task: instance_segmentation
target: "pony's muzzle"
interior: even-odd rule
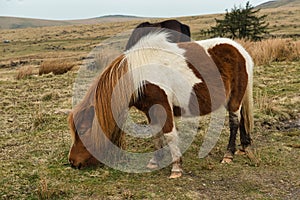
[[[71,158],[67,159],[69,160],[69,164],[70,164],[72,168],[77,169],[82,169],[86,167],[93,166],[98,166],[103,167],[104,165],[104,164],[97,160],[95,157],[91,156],[88,159],[84,160],[76,158],[69,157]]]
[[[75,164],[76,163],[73,159],[69,159],[69,162],[72,168],[77,169],[81,169],[82,165],[81,163]]]

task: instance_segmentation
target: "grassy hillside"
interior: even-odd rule
[[[276,36],[290,37],[294,36],[295,37],[299,37],[300,35],[300,23],[298,19],[299,19],[300,15],[300,6],[296,7],[285,7],[273,8],[261,10],[260,14],[266,14],[269,16],[265,19],[269,24],[269,30],[271,35]]]
[[[32,64],[38,64],[45,60],[56,58],[70,58],[77,62],[84,58],[86,54],[92,50],[96,45],[117,34],[123,34],[125,41],[129,36],[132,29],[138,24],[144,21],[156,22],[163,19],[138,19],[134,21],[118,22],[109,22],[96,24],[78,25],[72,25],[48,27],[30,28],[14,30],[0,30],[0,51],[3,53],[0,59],[0,67],[9,67],[24,62]],[[268,9],[261,12],[261,14],[268,14],[267,21],[270,25],[270,34],[274,36],[280,36],[298,38],[300,30],[300,23],[298,19],[300,16],[300,8],[291,8],[286,10],[282,9]],[[217,14],[215,15],[209,15],[186,17],[178,18],[180,21],[189,25],[191,29],[192,39],[196,40],[200,39],[204,39],[204,37],[200,35],[200,31],[214,25],[214,18],[222,18],[222,14]],[[11,42],[9,43],[4,43],[5,39]]]
[[[270,25],[270,30],[271,34],[276,35],[286,36],[290,36],[295,35],[293,36],[299,37],[300,35],[300,31],[299,20],[298,20],[300,16],[300,0],[275,0],[277,1],[272,1],[262,4],[256,7],[262,9],[260,13],[266,14],[268,15],[267,20]]]

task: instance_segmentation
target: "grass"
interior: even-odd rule
[[[170,166],[150,173],[136,174],[126,173],[106,167],[94,167],[81,170],[72,169],[68,164],[67,157],[71,141],[67,123],[67,115],[57,111],[71,108],[73,84],[78,73],[75,69],[59,75],[51,73],[16,80],[20,68],[32,66],[34,75],[39,67],[51,60],[67,60],[77,69],[88,56],[88,52],[97,44],[123,29],[133,27],[136,22],[113,23],[109,29],[106,24],[11,30],[1,30],[0,37],[6,37],[11,40],[10,44],[0,44],[0,51],[5,53],[0,59],[0,127],[0,199],[214,199],[297,199],[300,195],[300,183],[299,179],[300,169],[300,148],[299,111],[300,105],[299,92],[300,84],[299,80],[300,68],[299,56],[289,58],[294,50],[283,54],[271,52],[275,58],[270,59],[269,48],[278,43],[277,49],[289,50],[297,44],[297,40],[285,39],[271,40],[253,44],[249,43],[245,44],[257,61],[254,71],[254,98],[255,130],[252,136],[260,166],[255,166],[245,156],[236,156],[233,165],[221,165],[220,161],[226,148],[229,131],[227,122],[217,144],[208,157],[201,159],[197,157],[207,126],[207,118],[202,118],[197,136],[183,156],[184,176],[177,180],[169,180]],[[183,22],[190,24],[193,31],[193,38],[197,39],[198,30],[209,25],[214,19],[210,16],[182,17]],[[128,138],[128,150],[135,151],[152,150],[153,144],[148,140]],[[133,119],[141,120],[137,112],[133,112]],[[283,34],[285,29],[278,28],[277,33]],[[276,59],[277,55],[285,55],[284,59]],[[179,122],[188,132],[189,127]],[[259,55],[267,59],[259,61]],[[20,63],[11,67],[11,62]],[[27,61],[21,67],[20,61]],[[103,54],[97,57],[102,60]]]
[[[27,78],[31,76],[32,74],[33,76],[33,67],[31,66],[22,66],[24,67],[20,67],[20,69],[18,71],[16,78],[17,80]]]

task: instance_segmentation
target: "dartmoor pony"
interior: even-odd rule
[[[176,20],[167,20],[162,22],[154,23],[144,22],[140,24],[135,28],[130,37],[128,41],[126,46],[126,50],[130,49],[131,47],[137,43],[139,39],[153,31],[161,30],[168,31],[170,35],[169,40],[171,42],[177,43],[180,42],[186,42],[190,41],[191,34],[190,33],[190,29],[188,25],[183,24]]]
[[[181,155],[178,136],[174,120],[175,116],[189,117],[205,115],[210,113],[223,106],[229,111],[230,136],[228,146],[222,162],[231,162],[236,149],[236,135],[239,128],[242,149],[245,153],[251,144],[250,134],[253,128],[252,97],[252,78],[253,62],[248,53],[238,44],[230,39],[218,38],[195,42],[171,43],[167,32],[160,31],[150,33],[142,38],[132,47],[113,61],[100,75],[91,87],[83,101],[71,112],[69,119],[69,125],[71,130],[72,144],[69,155],[69,161],[72,166],[78,168],[98,163],[97,159],[92,155],[91,151],[106,154],[110,152],[108,142],[123,148],[125,132],[121,129],[124,121],[124,113],[133,106],[145,113],[148,118],[150,125],[161,127],[154,137],[159,138],[155,145],[157,149],[162,148],[162,138],[168,145],[172,158],[172,170],[170,178],[176,178],[182,176]],[[147,167],[152,169],[158,167],[160,160],[159,155],[154,154]]]

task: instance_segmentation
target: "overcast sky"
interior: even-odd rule
[[[234,5],[245,5],[248,0],[0,0],[0,16],[7,16],[24,17],[46,19],[82,19],[96,17],[106,15],[116,15],[114,14],[130,15],[146,17],[173,17],[197,15],[215,13],[220,13],[225,12],[225,8],[230,10]],[[262,3],[270,0],[249,0],[253,7]]]

